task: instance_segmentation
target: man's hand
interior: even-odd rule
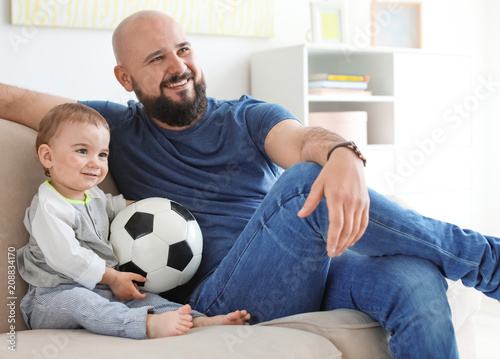
[[[330,257],[339,256],[350,246],[354,245],[361,237],[368,226],[370,201],[363,171],[363,163],[349,148],[338,148],[332,154],[329,160],[324,166],[313,185],[311,191],[298,215],[303,218],[311,214],[324,196],[326,200],[329,214],[329,227],[327,237],[327,252]]]
[[[299,162],[315,162],[323,167],[312,187],[310,193],[298,215],[302,218],[306,217],[312,213],[325,196],[328,209],[329,225],[327,237],[327,252],[330,257],[338,256],[360,239],[368,224],[369,210],[369,197],[364,175],[363,163],[351,149],[342,147],[335,149],[331,154],[330,159],[326,161],[328,150],[336,143],[347,141],[343,137],[321,128],[309,128],[294,120],[284,120],[273,127],[266,138],[265,146],[266,152],[274,162],[285,169]]]
[[[144,282],[145,278],[139,274],[128,272],[120,272],[106,266],[106,271],[100,283],[108,285],[117,298],[121,300],[142,299],[146,297],[146,293],[140,293],[137,284],[133,283],[133,281]]]

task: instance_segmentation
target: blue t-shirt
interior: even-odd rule
[[[133,101],[128,101],[128,107],[110,102],[96,101],[80,102],[95,109],[105,117],[111,128],[110,154],[109,161],[110,171],[119,190],[127,199],[138,200],[149,197],[164,197],[179,202],[191,211],[201,227],[204,240],[204,245],[201,265],[196,275],[189,283],[169,294],[170,299],[183,302],[187,299],[195,285],[214,269],[229,251],[262,200],[283,170],[271,161],[264,150],[264,142],[271,128],[283,119],[296,119],[289,111],[280,106],[259,101],[245,95],[238,100],[226,101],[209,98],[205,116],[193,126],[183,130],[167,130],[157,125],[145,112],[141,104]]]

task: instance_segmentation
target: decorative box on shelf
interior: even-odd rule
[[[343,111],[341,112],[315,112],[309,113],[309,126],[317,126],[325,128],[340,135],[348,140],[352,140],[359,146],[367,146],[367,111]]]

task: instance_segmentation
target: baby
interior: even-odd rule
[[[127,203],[123,197],[105,194],[97,187],[103,180],[108,172],[108,163],[110,131],[107,122],[97,111],[78,103],[70,103],[53,107],[41,121],[36,143],[39,159],[50,179],[41,184],[26,214],[24,222],[30,236],[28,244],[19,250],[18,263],[20,274],[30,285],[27,293],[21,302],[22,315],[30,329],[56,329],[85,328],[94,333],[139,339],[165,337],[185,334],[193,327],[211,325],[237,325],[246,324],[251,316],[244,310],[237,310],[226,315],[208,317],[191,309],[189,305],[173,303],[154,293],[141,293],[134,281],[144,282],[145,278],[138,274],[114,270],[117,260],[108,239],[110,221]]]

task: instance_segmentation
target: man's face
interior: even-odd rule
[[[191,98],[186,90],[179,91],[180,100],[175,100],[169,97],[162,91],[159,96],[147,96],[138,85],[134,78],[132,78],[133,89],[139,100],[143,105],[149,116],[163,124],[173,127],[182,128],[190,125],[203,116],[206,110],[207,103],[206,94],[206,87],[203,75],[201,79],[193,84],[194,90],[194,97]],[[180,76],[177,75],[169,81],[163,81],[166,83],[180,83],[188,81],[187,79],[192,78],[192,72],[188,70],[186,73]]]
[[[190,125],[203,116],[206,109],[206,88],[199,62],[184,32],[179,24],[165,17],[153,17],[148,19],[141,19],[128,26],[122,47],[121,66],[128,75],[133,90],[149,115],[162,124],[175,127],[181,127]]]

